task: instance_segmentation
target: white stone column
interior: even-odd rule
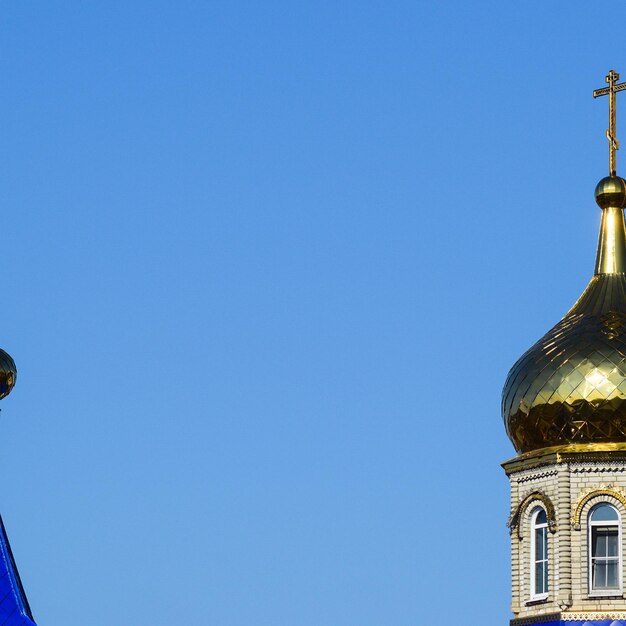
[[[521,608],[520,603],[520,570],[521,566],[520,557],[520,543],[517,528],[511,528],[511,579],[512,591],[511,610],[515,617],[520,613]],[[519,483],[513,474],[510,478],[510,508],[511,512],[515,511],[519,501]]]
[[[557,594],[557,602],[561,610],[566,609],[572,605],[572,569],[571,560],[572,556],[571,545],[571,536],[572,528],[570,523],[571,509],[570,470],[568,463],[557,465],[558,472],[557,477],[557,490],[556,517],[557,531],[554,536],[556,545],[555,560],[555,590]]]

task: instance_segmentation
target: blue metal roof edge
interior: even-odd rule
[[[10,594],[13,601],[8,603],[12,609],[8,616],[1,616],[0,619],[4,617],[4,621],[0,621],[0,626],[36,626],[19,574],[11,548],[2,517],[0,515],[0,554],[1,558],[0,569],[0,576],[5,573],[10,586]],[[9,599],[5,595],[0,604],[4,604]],[[6,572],[1,572],[3,568]]]

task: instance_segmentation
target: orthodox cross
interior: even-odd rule
[[[617,85],[619,74],[614,70],[610,70],[609,74],[605,77],[605,81],[610,85],[604,88],[598,89],[593,92],[593,97],[595,98],[609,94],[609,127],[605,133],[609,143],[609,166],[610,176],[616,176],[616,152],[619,148],[619,143],[616,137],[616,92],[626,89],[626,82]]]

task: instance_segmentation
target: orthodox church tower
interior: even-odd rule
[[[511,513],[508,523],[511,534],[512,570],[512,626],[539,624],[554,626],[626,626],[626,228],[624,218],[626,203],[626,180],[616,175],[615,93],[626,88],[626,83],[617,84],[619,76],[613,69],[605,79],[609,86],[595,91],[594,97],[609,95],[609,176],[599,181],[594,194],[602,213],[594,276],[581,296],[564,318],[523,355],[512,368],[503,389],[502,410],[506,431],[519,455],[503,464],[511,486]]]
[[[0,517],[0,626],[36,626],[21,582],[2,519]],[[0,348],[0,400],[9,394],[15,385],[17,374],[15,363],[9,354]]]

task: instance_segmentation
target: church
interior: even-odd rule
[[[0,626],[36,626],[24,591],[2,519],[0,517]],[[6,397],[12,390],[16,382],[17,372],[15,364],[11,356],[0,348],[0,399]]]
[[[502,465],[510,481],[511,511],[508,522],[511,538],[512,626],[543,624],[547,626],[626,626],[625,556],[626,516],[626,228],[623,215],[626,204],[626,181],[616,174],[616,94],[626,88],[613,69],[606,78],[608,86],[593,92],[594,97],[609,95],[609,175],[596,184],[595,199],[601,210],[600,232],[593,278],[569,312],[516,362],[508,374],[502,394],[502,414],[507,433],[518,455]]]

